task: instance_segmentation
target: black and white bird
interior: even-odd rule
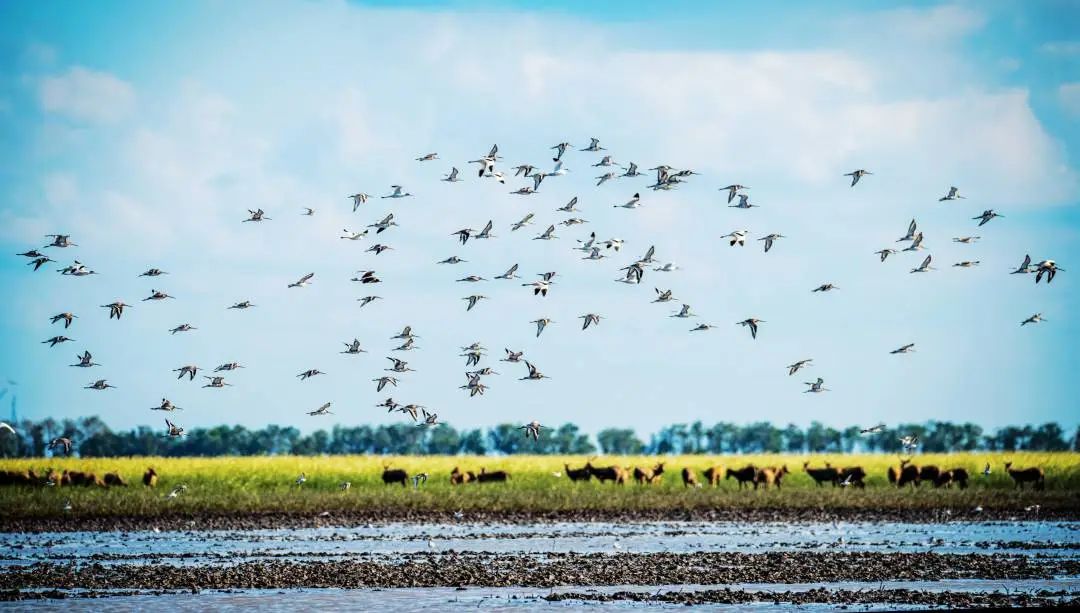
[[[197,330],[197,328],[187,323],[183,323],[169,330],[171,334],[175,334],[178,332],[186,332],[194,330]]]
[[[527,225],[531,225],[534,214],[530,212],[524,217],[520,220],[512,225],[511,230],[516,231]]]
[[[44,344],[48,344],[52,347],[54,347],[58,344],[66,342],[72,342],[76,339],[72,339],[63,335],[59,335],[51,337],[51,338],[41,342]]]
[[[719,191],[728,191],[727,203],[729,204],[733,201],[740,191],[750,189],[749,187],[737,184],[733,184],[719,189]]]
[[[536,337],[539,337],[549,324],[556,323],[549,318],[540,318],[540,319],[529,322],[537,325]]]
[[[671,317],[684,318],[694,317],[695,315],[691,313],[691,309],[690,305],[686,304],[681,304],[681,310],[669,316]]]
[[[787,366],[789,374],[789,376],[793,375],[800,370],[808,365],[814,360],[810,359],[802,359],[792,364]]]
[[[359,308],[362,308],[368,304],[376,300],[381,299],[381,297],[376,295],[369,295],[357,299],[357,301],[361,303]]]
[[[556,209],[557,212],[563,212],[567,213],[580,212],[580,209],[575,208],[578,202],[578,197],[574,196],[567,204],[563,206]]]
[[[78,245],[70,241],[70,235],[56,234],[48,234],[44,237],[53,239],[51,243],[47,244],[43,248],[55,247],[58,248],[65,248],[74,246],[78,246]]]
[[[781,234],[777,233],[772,233],[762,238],[756,239],[760,241],[764,241],[764,252],[767,254],[772,247],[775,241],[779,239],[785,237]]]
[[[844,175],[852,177],[852,180],[850,186],[853,187],[859,182],[862,177],[868,175],[872,175],[873,173],[869,171],[862,169],[858,169]]]
[[[885,429],[885,424],[879,424],[868,428],[860,429],[860,435],[877,434],[883,432]]]
[[[908,229],[906,235],[899,238],[896,242],[901,242],[913,240],[916,236],[917,224],[916,220],[913,218],[909,224]]]
[[[1036,277],[1035,282],[1039,283],[1045,274],[1047,285],[1051,282],[1058,272],[1064,272],[1064,270],[1058,266],[1054,260],[1044,260],[1035,265]]]
[[[126,308],[131,308],[131,306],[119,300],[106,305],[101,305],[102,308],[109,308],[109,319],[116,318],[118,321]]]
[[[811,293],[820,292],[827,292],[840,288],[831,283],[825,283],[813,289]]]
[[[824,381],[822,377],[818,377],[815,382],[806,382],[804,383],[810,387],[803,393],[820,393],[826,391],[831,391],[823,386]]]
[[[210,381],[202,387],[207,388],[223,388],[227,386],[232,386],[232,384],[225,382],[225,381],[223,376],[205,376],[204,374],[204,378]]]
[[[1024,256],[1025,257],[1022,263],[1018,268],[1011,272],[1011,274],[1026,274],[1030,273],[1035,272],[1035,268],[1032,265],[1032,260],[1029,254]]]
[[[327,374],[317,369],[308,369],[295,376],[302,381],[307,379],[318,375]]]
[[[399,226],[394,220],[394,214],[390,213],[381,220],[367,226],[376,228],[376,234],[383,232],[393,226]]]
[[[1021,322],[1021,326],[1029,324],[1036,324],[1047,320],[1040,313],[1036,313]]]
[[[913,273],[917,273],[926,272],[932,270],[936,270],[930,265],[932,260],[932,255],[927,255],[923,261],[918,267],[914,268],[909,272]]]
[[[947,194],[939,199],[939,201],[947,201],[959,199],[964,199],[964,196],[961,196],[957,187],[951,186],[949,189]]]
[[[467,301],[467,312],[472,310],[480,300],[488,299],[483,295],[469,295],[471,296],[464,297],[463,300]]]
[[[542,233],[533,238],[533,240],[550,240],[558,238],[558,236],[554,234],[555,230],[555,226],[552,224]]]
[[[740,246],[745,246],[745,240],[749,233],[749,230],[737,230],[720,237],[722,239],[730,239],[729,246],[734,246],[737,244]]]
[[[313,411],[306,412],[310,416],[332,415],[333,414],[329,409],[331,405],[331,402],[327,402]]]
[[[370,195],[362,192],[360,192],[347,196],[347,198],[351,199],[353,203],[353,209],[352,209],[354,213],[362,204],[366,203]]]
[[[458,182],[463,180],[459,178],[459,170],[453,166],[449,174],[441,180],[447,182]]]
[[[314,276],[315,273],[308,273],[295,282],[288,284],[287,288],[301,288],[310,285],[311,280]]]
[[[545,378],[550,378],[540,372],[537,367],[533,364],[526,360],[524,362],[528,369],[528,374],[524,377],[521,378],[521,380],[539,380]]]
[[[433,152],[434,153],[429,153],[416,158],[416,161],[429,161],[438,160],[438,154]]]
[[[271,220],[271,218],[265,216],[264,210],[260,208],[255,210],[248,210],[250,217],[247,219],[243,220],[243,222],[260,222],[266,220]]]
[[[102,380],[98,380],[86,386],[85,385],[85,389],[104,390],[109,388],[113,388],[117,387],[107,383],[103,378]]]
[[[414,369],[409,368],[406,361],[391,357],[387,357],[387,359],[393,362],[393,366],[384,370],[392,372],[396,372],[400,373],[407,372],[414,372]]]
[[[538,441],[541,431],[546,426],[542,426],[538,421],[535,420],[527,424],[519,427],[518,429],[523,430],[526,438],[532,438]]]
[[[522,351],[512,351],[508,349],[504,348],[505,354],[506,352],[506,357],[501,360],[502,361],[513,363],[521,362],[524,352]]]
[[[892,255],[898,253],[895,249],[887,248],[882,250],[875,252],[875,254],[880,256],[880,261],[885,262],[889,255]]]
[[[381,392],[388,384],[396,387],[398,382],[397,378],[390,376],[382,376],[371,380],[377,383],[377,392]],[[391,410],[397,407],[396,402]],[[392,402],[392,399],[387,401]],[[383,406],[389,406],[388,404]]]
[[[174,411],[183,410],[181,407],[175,405],[168,399],[163,397],[160,404],[155,407],[151,407],[150,411],[151,410],[163,411],[170,412]]]
[[[402,198],[412,196],[412,194],[404,191],[403,187],[399,185],[391,185],[392,191],[390,194],[380,197],[383,198]]]
[[[344,342],[346,349],[340,353],[347,354],[356,355],[360,353],[366,353],[366,351],[361,348],[361,344],[359,340],[354,338],[352,342]]]
[[[562,142],[550,148],[557,151],[556,156],[551,160],[554,162],[559,162],[564,154],[565,154],[566,150],[572,146],[568,143]]]
[[[69,328],[74,318],[77,318],[77,316],[69,312],[63,312],[52,316],[49,323],[54,324],[62,320],[64,321],[64,327],[65,329]]]
[[[516,275],[519,266],[515,262],[508,270],[502,274],[496,276],[493,278],[499,279],[503,279],[508,280],[517,278],[521,278]]]
[[[89,351],[84,350],[83,354],[79,355],[75,355],[79,362],[69,366],[86,368],[96,366],[100,366],[100,364],[92,361],[92,356]]]
[[[978,225],[980,226],[984,225],[996,217],[1005,217],[997,213],[991,209],[987,209],[979,216],[974,217],[971,219],[980,221]]]
[[[239,302],[227,308],[230,309],[244,310],[257,306],[248,300]]]
[[[375,252],[376,255],[379,255],[383,252],[387,250],[392,250],[393,248],[387,245],[377,243],[368,248],[365,252]]]
[[[963,237],[953,237],[953,242],[964,244],[971,244],[977,241],[982,237],[979,236],[967,236]]]
[[[179,373],[177,379],[182,379],[185,375],[189,376],[189,381],[194,380],[200,367],[196,365],[185,365],[172,371]]]
[[[641,200],[640,193],[635,193],[628,201],[620,205],[613,205],[613,208],[618,208],[635,209],[641,207]]]
[[[737,204],[731,205],[727,205],[731,208],[747,209],[752,208],[759,208],[758,205],[750,204],[748,195],[744,194],[738,194],[739,201]]]
[[[910,343],[902,346],[894,350],[890,351],[891,354],[902,354],[914,352],[915,343]]]
[[[593,313],[589,313],[578,317],[584,319],[582,331],[588,329],[591,324],[599,325],[602,316]]]
[[[738,322],[737,321],[738,325],[749,327],[753,338],[755,339],[758,331],[758,325],[766,321],[754,318],[748,318],[748,319]]]

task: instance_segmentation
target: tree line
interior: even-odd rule
[[[922,424],[902,424],[871,435],[863,435],[856,426],[838,430],[815,421],[805,428],[792,424],[779,428],[765,421],[743,425],[723,422],[707,427],[702,422],[669,425],[643,441],[632,429],[608,428],[591,437],[571,423],[544,430],[539,442],[526,438],[515,424],[501,424],[485,429],[457,430],[446,423],[424,429],[411,424],[340,426],[303,435],[297,428],[272,425],[257,429],[226,425],[194,429],[182,438],[165,438],[161,430],[142,425],[127,431],[113,431],[97,416],[77,419],[24,421],[15,426],[18,433],[0,432],[0,457],[39,457],[47,455],[48,442],[60,436],[72,440],[74,453],[82,457],[271,455],[372,454],[421,455],[444,454],[652,454],[845,453],[901,453],[900,436],[917,435],[921,452],[1000,451],[1080,451],[1080,426],[1071,437],[1059,424],[1051,422],[1038,426],[1006,426],[989,434],[976,424],[933,421]]]

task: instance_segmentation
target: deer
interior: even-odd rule
[[[754,487],[756,491],[760,484],[764,489],[768,489],[769,485],[775,484],[776,488],[780,490],[783,475],[790,473],[785,464],[783,467],[769,467],[763,468],[757,471],[754,478]]]
[[[934,484],[940,476],[942,471],[935,465],[926,465],[919,468],[919,479],[914,483],[918,486],[920,482],[925,481]]]
[[[477,476],[477,482],[481,483],[494,482],[506,482],[509,478],[509,474],[505,471],[497,471],[487,472],[485,468],[482,467],[480,472]]]
[[[688,488],[692,486],[695,487],[700,487],[700,486],[695,473],[692,468],[684,467],[681,472],[682,479],[684,487]]]
[[[406,471],[402,469],[391,469],[388,464],[383,464],[384,469],[382,473],[382,479],[385,486],[394,483],[399,483],[404,488],[408,479],[408,475]]]
[[[835,488],[839,475],[839,471],[828,463],[826,463],[824,468],[809,468],[809,461],[804,461],[804,470],[815,482],[818,487],[821,487],[824,482],[830,482]]]
[[[642,469],[635,467],[633,473],[634,479],[639,485],[654,484],[659,483],[659,482],[664,471],[664,463],[660,462],[653,469]]]
[[[142,479],[144,486],[151,488],[157,487],[156,486],[158,479],[156,471],[152,468],[148,468],[144,474]]]
[[[462,472],[456,465],[450,473],[450,481],[451,485],[456,485],[468,483],[476,480],[476,475],[471,471]]]
[[[575,482],[580,481],[588,481],[592,478],[591,465],[588,461],[585,466],[579,469],[571,469],[565,462],[564,465],[565,473],[570,480]]]
[[[752,463],[740,469],[736,470],[730,468],[726,470],[725,480],[729,479],[733,477],[737,480],[740,491],[746,484],[754,482],[757,471],[756,467]]]
[[[1038,490],[1045,490],[1045,474],[1043,469],[1038,467],[1033,467],[1022,469],[1013,469],[1011,461],[1005,463],[1005,469],[1015,482],[1015,488],[1022,489],[1024,483],[1032,483],[1034,488]]]
[[[704,477],[711,487],[718,487],[722,477],[722,472],[719,466],[706,468],[703,472]]]
[[[897,487],[901,488],[910,483],[914,486],[918,484],[920,472],[917,466],[911,464],[911,458],[901,459],[900,467],[897,474],[896,483]]]
[[[106,486],[120,486],[125,487],[129,484],[122,478],[120,474],[115,472],[111,472],[103,475],[103,480]]]
[[[608,481],[612,481],[619,485],[624,485],[628,479],[628,470],[622,467],[617,466],[599,467],[594,467],[589,464],[590,474],[598,479],[602,483]]]

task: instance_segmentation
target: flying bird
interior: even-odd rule
[[[1029,324],[1036,324],[1041,322],[1046,321],[1040,313],[1036,313],[1021,322],[1021,326]]]
[[[914,348],[915,344],[913,343],[909,343],[889,352],[892,354],[903,354],[907,353],[914,352]]]
[[[403,187],[399,185],[392,185],[391,187],[393,191],[391,194],[380,197],[383,198],[400,198],[412,196],[412,194],[407,192],[403,192]]]
[[[578,317],[583,319],[584,321],[582,330],[588,329],[591,324],[599,325],[602,316],[595,314],[590,313],[585,315]]]
[[[288,288],[300,288],[308,286],[315,273],[308,273],[300,278],[298,281],[288,284]]]
[[[1053,260],[1044,260],[1035,265],[1036,273],[1035,283],[1039,283],[1045,274],[1047,284],[1051,283],[1057,272],[1064,272],[1065,269],[1061,269]]]
[[[951,186],[949,189],[947,194],[939,199],[939,201],[947,201],[959,199],[964,199],[964,196],[961,196],[957,187]]]
[[[756,339],[758,328],[758,324],[764,323],[764,320],[760,320],[755,318],[749,318],[747,319],[736,323],[743,326],[748,326],[752,334],[752,338]]]
[[[870,175],[874,174],[869,171],[863,169],[859,169],[852,172],[846,174],[843,176],[851,176],[852,180],[850,186],[853,187],[858,183],[863,176]]]
[[[930,264],[932,260],[932,255],[927,255],[923,262],[918,267],[911,270],[910,273],[924,272],[932,270],[935,270]]]
[[[789,376],[793,375],[800,370],[805,367],[809,365],[812,359],[804,359],[796,362],[792,364],[787,366],[789,374]]]
[[[539,337],[548,325],[555,322],[548,318],[542,318],[537,320],[530,322],[536,324],[537,328],[536,337]]]
[[[803,393],[818,393],[826,391],[831,391],[823,386],[824,381],[822,377],[818,377],[815,382],[806,382],[804,383],[810,387]]]
[[[526,438],[532,437],[533,439],[538,441],[541,430],[545,428],[539,422],[535,420],[518,428],[519,429],[523,430]]]
[[[719,191],[728,191],[727,203],[731,203],[735,198],[739,191],[750,189],[749,187],[744,186],[737,184],[733,184],[719,189]]]
[[[306,412],[310,416],[318,416],[332,414],[329,410],[332,402],[327,402],[313,411]]]
[[[980,220],[978,225],[980,226],[984,225],[996,217],[1005,217],[990,209],[984,211],[981,215],[971,218],[974,220]]]

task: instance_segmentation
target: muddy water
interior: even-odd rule
[[[228,564],[261,559],[327,559],[367,554],[391,560],[394,555],[426,551],[493,552],[541,556],[546,553],[659,552],[682,553],[708,552],[835,551],[973,553],[995,552],[1080,557],[1080,524],[1073,522],[1015,522],[873,523],[758,523],[747,526],[730,523],[666,522],[609,524],[594,523],[510,524],[464,522],[439,525],[393,523],[347,527],[236,531],[181,531],[21,533],[0,533],[0,568],[40,562],[168,562],[172,564]]]

